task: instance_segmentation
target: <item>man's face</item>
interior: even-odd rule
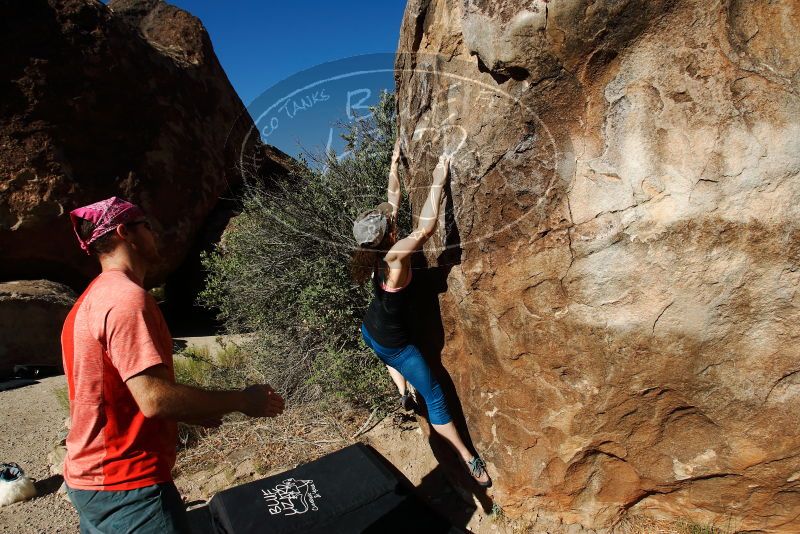
[[[144,218],[139,220],[130,222],[125,225],[127,232],[127,239],[141,257],[151,263],[158,261],[160,256],[156,243],[155,235],[149,222]]]

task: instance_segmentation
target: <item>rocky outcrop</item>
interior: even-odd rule
[[[0,282],[0,362],[0,376],[9,375],[17,364],[61,366],[61,354],[60,335],[65,318],[75,301],[76,296],[68,287],[44,280]]]
[[[800,396],[799,301],[800,219],[800,5],[790,1],[629,1],[410,0],[403,20],[396,74],[406,184],[418,212],[438,153],[455,150],[453,177],[441,233],[426,247],[427,260],[447,272],[447,289],[438,298],[444,335],[443,364],[451,374],[473,438],[496,478],[495,498],[507,514],[545,517],[597,529],[608,528],[638,514],[726,525],[748,532],[800,532]]]
[[[241,154],[260,159],[265,173],[280,172],[281,164],[257,141],[245,141],[253,124],[219,64],[201,21],[184,11],[158,0],[113,0],[106,6],[94,0],[32,0],[0,3],[0,45],[4,51],[4,75],[0,85],[0,261],[0,279],[43,277],[79,286],[96,272],[96,264],[77,248],[67,215],[72,208],[116,194],[138,202],[148,212],[161,239],[163,261],[153,273],[151,282],[160,282],[183,261],[204,221],[227,188],[242,181],[236,165]]]

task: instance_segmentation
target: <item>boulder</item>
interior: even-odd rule
[[[748,532],[800,532],[800,346],[798,342],[800,269],[800,4],[787,0],[671,1],[409,0],[405,13],[395,66],[405,182],[415,214],[419,213],[439,152],[455,151],[452,178],[438,234],[426,246],[426,259],[443,277],[439,298],[419,305],[435,311],[420,333],[430,358],[441,360],[452,379],[472,437],[495,478],[495,500],[510,517],[545,517],[594,529],[612,528],[638,515],[720,525]]]
[[[17,281],[0,283],[0,376],[8,374],[12,371],[15,365],[55,365],[60,367],[62,363],[60,339],[63,323],[76,298],[75,294],[66,286],[45,280]]]
[[[34,0],[0,3],[0,44],[4,51],[4,76],[0,84],[0,261],[0,280],[42,277],[80,287],[98,271],[96,263],[78,248],[68,219],[69,210],[116,194],[140,204],[151,218],[161,243],[162,261],[156,268],[147,284],[159,284],[180,265],[193,245],[205,220],[223,193],[243,179],[237,165],[241,157],[258,160],[264,173],[281,172],[283,155],[247,135],[254,125],[215,56],[208,34],[197,17],[159,0],[113,0],[107,6],[95,0]]]

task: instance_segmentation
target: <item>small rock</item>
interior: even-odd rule
[[[50,475],[63,475],[63,466],[67,451],[65,446],[59,444],[54,446],[47,456],[47,460],[50,465]]]

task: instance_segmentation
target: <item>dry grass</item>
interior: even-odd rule
[[[240,414],[234,414],[226,417],[222,426],[214,430],[186,425],[179,425],[180,450],[176,465],[177,473],[188,476],[206,470],[236,469],[236,464],[248,459],[257,466],[260,475],[290,468],[312,460],[354,442],[358,434],[376,422],[373,412],[353,406],[345,400],[330,396],[304,403],[290,402],[286,411],[278,418],[252,419]],[[175,359],[176,378],[179,382],[206,388],[238,389],[252,382],[257,370],[256,365],[238,345],[220,339],[218,348],[212,352],[203,347],[190,346],[179,353],[181,357]]]
[[[370,425],[377,422],[373,412],[353,406],[345,400],[331,396],[304,403],[289,403],[286,411],[278,418],[252,419],[240,414],[234,414],[226,417],[222,426],[216,429],[208,429],[187,425],[179,425],[180,449],[175,469],[182,475],[189,475],[209,469],[216,470],[236,467],[236,463],[245,459],[253,461],[261,474],[287,469],[312,460],[352,443],[368,421]],[[252,378],[256,371],[254,362],[247,357],[247,353],[235,344],[218,340],[220,347],[212,352],[203,347],[188,346],[175,361],[176,378],[179,382],[205,388],[237,389],[253,382]]]
[[[236,467],[235,463],[242,458],[253,460],[258,467],[259,473],[264,474],[291,468],[302,463],[312,461],[328,453],[353,443],[371,415],[367,410],[354,408],[343,402],[332,402],[325,404],[307,404],[291,406],[279,417],[272,419],[251,419],[241,415],[229,416],[219,429],[202,429],[197,427],[181,426],[182,449],[178,456],[176,467],[179,474],[190,474],[210,468]],[[370,425],[378,421],[373,416]]]

